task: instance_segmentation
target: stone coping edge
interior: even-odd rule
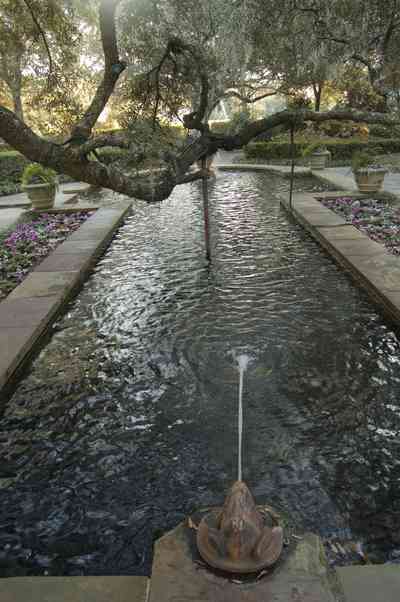
[[[289,201],[282,198],[280,202],[282,208],[309,232],[309,233],[325,250],[353,279],[367,294],[376,307],[396,326],[400,326],[400,258],[389,254],[381,244],[373,241],[365,234],[347,222],[332,227],[328,222],[325,226],[322,222],[326,216],[327,221],[337,214],[320,203],[316,198],[334,198],[346,195],[358,198],[365,196],[355,192],[343,193],[343,191],[317,193],[301,193],[293,195],[292,211],[290,210]],[[342,237],[340,233],[340,228],[345,228],[351,239],[369,249],[353,252],[343,243],[348,242],[349,238],[347,234]],[[318,225],[314,225],[310,222],[317,213],[320,218]],[[336,237],[328,236],[335,229]]]
[[[0,402],[7,400],[17,376],[33,357],[40,341],[63,308],[79,290],[91,271],[96,261],[103,253],[131,209],[131,203],[128,202],[117,208],[100,208],[35,268],[0,304]]]
[[[220,164],[216,163],[214,167],[219,170],[224,171],[250,171],[275,173],[285,178],[291,178],[291,166],[285,166],[269,164],[234,163],[230,164]],[[310,168],[302,166],[295,166],[295,177],[304,177],[314,175]]]
[[[148,598],[149,578],[141,576],[131,576],[99,575],[97,576],[70,576],[66,577],[58,576],[36,576],[10,577],[0,579],[0,598],[2,602],[130,602],[146,602]]]

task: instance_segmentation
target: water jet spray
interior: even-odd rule
[[[281,555],[283,544],[283,529],[279,526],[272,526],[267,523],[266,519],[257,508],[253,497],[248,487],[242,479],[242,450],[243,408],[242,401],[244,373],[250,360],[248,356],[242,355],[237,358],[240,376],[239,383],[238,434],[238,479],[230,489],[222,509],[211,511],[202,518],[197,531],[197,546],[200,554],[204,561],[214,568],[237,574],[258,572],[275,564]]]

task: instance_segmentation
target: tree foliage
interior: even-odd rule
[[[378,1],[311,0],[188,0],[91,0],[86,4],[77,1],[15,0],[21,13],[21,33],[4,17],[12,0],[0,0],[1,27],[5,27],[19,53],[13,69],[23,77],[27,71],[35,76],[34,85],[44,83],[49,74],[55,74],[42,99],[49,93],[47,108],[53,111],[59,104],[68,108],[61,121],[71,126],[71,134],[63,144],[47,141],[34,134],[24,123],[16,105],[14,113],[0,106],[0,135],[31,159],[85,181],[152,202],[166,198],[176,185],[203,177],[202,171],[189,171],[197,160],[220,149],[240,148],[260,134],[281,126],[285,128],[299,127],[304,122],[322,123],[330,119],[392,124],[395,120],[390,114],[343,109],[317,113],[303,104],[256,121],[241,120],[233,131],[225,134],[212,132],[208,124],[209,115],[220,99],[235,95],[244,104],[281,89],[296,90],[310,84],[319,84],[332,77],[339,63],[361,65],[368,75],[370,84],[386,108],[398,77],[394,62],[399,42],[399,14],[396,0],[385,3],[386,9]],[[154,156],[159,168],[150,179],[114,164],[107,166],[92,158],[91,152],[106,146],[125,149],[132,157]],[[125,130],[97,135],[93,134],[99,118],[112,103],[118,108]],[[171,119],[180,120],[185,127],[199,131],[199,137],[188,146],[175,139],[164,125]],[[78,94],[69,96],[65,91],[71,83]],[[81,45],[76,47],[67,42],[75,36]],[[97,38],[101,43],[101,61],[96,44]],[[79,87],[78,81],[85,82],[85,94]],[[98,15],[97,26],[93,26],[93,14]],[[86,43],[92,34],[93,49]],[[60,21],[56,23],[55,10],[59,11]],[[83,12],[77,21],[79,7]]]
[[[79,57],[80,37],[75,7],[72,0],[0,0],[0,78],[10,94],[16,114],[23,118],[23,88],[33,80],[40,81],[46,86],[47,92],[55,88],[62,89],[66,70],[72,71]]]

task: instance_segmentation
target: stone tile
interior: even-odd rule
[[[16,223],[23,212],[22,208],[4,208],[0,210],[0,230],[6,230],[12,227]]]
[[[316,212],[315,211],[323,212],[324,214],[325,207],[322,206],[320,202],[313,198],[309,199],[305,198],[303,199],[295,199],[292,206],[296,209]]]
[[[31,206],[31,203],[27,196],[23,194],[17,194],[13,195],[7,195],[0,197],[0,209],[7,208],[19,208],[17,207],[27,208]]]
[[[371,565],[369,566],[358,566],[342,567],[337,569],[339,579],[344,590],[346,602],[398,602],[400,598],[400,566],[396,565]]]
[[[313,171],[313,175],[318,178],[331,184],[339,189],[343,189],[345,191],[353,191],[358,190],[353,176],[348,168],[344,168],[344,170],[340,170],[340,168],[326,168],[326,169],[317,171]]]
[[[28,326],[13,328],[0,328],[0,389],[4,386],[9,378],[25,355],[29,352],[33,341],[37,338],[36,328],[32,325]],[[0,600],[3,602],[1,595]]]
[[[354,190],[346,190],[340,189],[342,190],[332,191],[326,191],[318,192],[316,196],[320,198],[332,198],[330,199],[338,198],[346,196],[350,196],[355,199],[362,198],[366,196]]]
[[[351,262],[361,274],[375,286],[379,290],[396,291],[400,291],[400,258],[384,253],[373,257],[351,256]]]
[[[41,262],[35,269],[35,272],[79,272],[89,264],[90,264],[93,251],[83,251],[72,253],[62,253],[52,254]]]
[[[395,321],[400,323],[400,291],[398,292],[385,290],[381,290],[383,296],[386,308],[389,310],[391,316]]]
[[[398,308],[398,309],[400,313],[400,290],[399,292],[384,290],[383,292],[388,299],[394,306]]]
[[[96,240],[101,241],[108,237],[110,233],[110,225],[106,224],[100,226],[92,227],[88,226],[85,224],[72,234],[72,235],[68,237],[68,241],[75,242],[73,241],[92,240]]]
[[[121,577],[110,576],[92,577],[29,577],[0,579],[0,602],[145,602],[148,579],[144,577],[125,576]]]
[[[270,172],[277,173],[283,175],[289,175],[291,171],[291,166],[275,165],[265,164],[247,163],[218,164],[218,163],[214,165],[218,169],[225,171],[251,171]],[[295,175],[307,175],[311,173],[310,169],[306,167],[295,167]]]
[[[35,272],[28,275],[26,279],[15,289],[10,294],[6,299],[9,300],[21,298],[57,296],[57,297],[64,298],[69,290],[73,287],[76,282],[77,276],[77,272]]]
[[[37,297],[10,299],[9,297],[0,303],[0,328],[4,330],[26,326],[39,327],[43,324],[50,315],[54,314],[57,308],[57,296],[41,297]]]
[[[89,219],[85,224],[91,227],[95,225],[98,227],[102,227],[104,225],[113,225],[117,223],[121,220],[121,209],[111,208],[103,208],[99,210],[92,216]]]
[[[333,602],[334,598],[325,579],[326,569],[321,561],[323,554],[319,538],[312,535],[306,537],[307,544],[300,543],[292,553],[293,557],[284,562],[273,574],[260,580],[241,584],[236,584],[207,570],[200,570],[193,560],[198,556],[193,541],[193,531],[182,524],[156,542],[149,602],[182,602],[186,601],[211,602],[288,602],[292,600],[299,602]]]
[[[99,242],[95,240],[89,240],[75,241],[71,242],[68,238],[56,248],[53,253],[54,255],[63,254],[69,254],[92,253],[96,252],[99,246]]]
[[[363,236],[363,239],[346,240],[338,239],[330,241],[330,244],[338,251],[347,258],[351,258],[354,256],[363,256],[367,257],[378,255],[382,253],[387,255],[387,253],[384,246]],[[324,235],[324,230],[322,229],[320,234]]]
[[[344,226],[329,228],[323,228],[318,232],[322,235],[329,241],[342,240],[361,240],[363,241],[368,240],[365,234],[361,232],[353,226],[349,225],[344,225]]]
[[[345,225],[347,223],[341,217],[336,215],[330,210],[323,207],[319,210],[314,208],[310,209],[307,207],[300,206],[296,206],[295,211],[298,215],[304,219],[311,225],[317,227],[326,226],[328,227]]]

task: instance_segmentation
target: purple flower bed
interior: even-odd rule
[[[6,297],[27,275],[43,259],[95,212],[91,211],[66,214],[61,213],[53,214],[41,213],[31,221],[17,225],[13,231],[0,236],[0,300]]]
[[[363,232],[373,240],[382,244],[386,247],[387,251],[395,255],[400,255],[400,208],[391,206],[389,202],[372,199],[356,199],[349,197],[334,198],[336,199],[324,198],[318,199],[322,204],[340,215],[350,224],[356,227]]]

